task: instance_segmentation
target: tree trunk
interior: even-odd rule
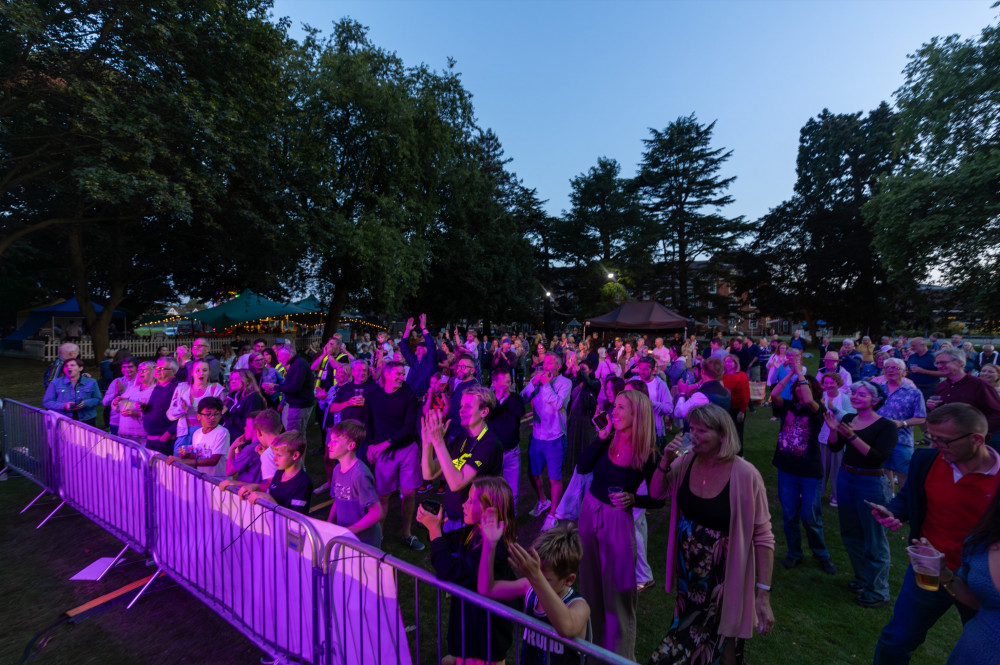
[[[126,283],[122,281],[112,281],[109,285],[109,297],[100,315],[96,312],[90,296],[89,275],[84,257],[81,228],[78,226],[71,229],[68,234],[68,247],[76,296],[81,312],[89,330],[93,346],[95,364],[100,362],[109,346],[109,338],[108,329],[113,319],[114,311],[124,298]]]
[[[340,317],[346,304],[347,296],[347,289],[337,284],[334,289],[334,293],[331,299],[324,325],[324,339],[330,339],[337,332]],[[349,342],[351,340],[344,340]]]

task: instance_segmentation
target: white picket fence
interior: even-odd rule
[[[154,358],[159,348],[165,346],[172,352],[179,346],[185,346],[189,348],[197,337],[169,337],[161,335],[153,336],[131,336],[109,341],[109,349],[127,349],[131,355],[141,359]],[[205,337],[211,343],[211,353],[221,359],[226,348],[231,347],[241,339],[245,342],[251,342],[256,339],[266,339],[270,346],[278,336],[291,337],[287,334],[281,335],[273,333],[254,334],[238,338],[234,336],[220,337]],[[23,342],[24,355],[44,360],[50,362],[56,358],[60,341],[50,339],[46,341],[36,340],[27,340]],[[92,340],[88,337],[83,337],[77,344],[80,348],[80,356],[86,360],[94,360],[94,352]],[[310,342],[319,340],[319,337],[295,337],[296,345],[302,351]]]

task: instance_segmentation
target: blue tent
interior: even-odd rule
[[[81,319],[85,318],[75,297],[70,299],[37,308],[31,309],[27,317],[18,329],[3,339],[3,349],[22,350],[22,341],[35,334],[48,324],[54,324],[56,319]],[[103,311],[103,305],[93,302],[94,311],[99,313]],[[125,318],[125,312],[116,309],[113,315]]]

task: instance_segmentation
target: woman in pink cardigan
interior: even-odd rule
[[[730,414],[715,404],[694,407],[687,416],[693,446],[686,456],[680,436],[668,444],[650,484],[650,496],[659,499],[672,496],[670,543],[668,547],[667,593],[675,576],[678,582],[674,615],[669,631],[650,659],[650,663],[742,663],[744,642],[755,632],[769,633],[775,622],[769,599],[774,543],[765,488],[760,474],[752,464],[739,457],[739,438]]]

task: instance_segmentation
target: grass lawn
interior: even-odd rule
[[[20,516],[16,513],[37,493],[35,486],[16,476],[0,484],[0,540],[3,544],[3,564],[0,568],[0,592],[8,599],[0,608],[0,663],[16,663],[28,641],[67,610],[152,572],[132,555],[133,563],[116,569],[102,582],[69,582],[69,577],[99,556],[112,556],[121,546],[101,529],[80,516],[61,517],[37,531],[33,528],[47,512],[39,506]],[[258,663],[259,653],[246,639],[183,590],[167,582],[126,613],[123,603],[76,625],[60,627],[33,663]],[[846,585],[851,579],[849,562],[840,539],[837,512],[824,503],[823,514],[827,545],[840,572],[827,577],[809,557],[791,572],[775,564],[772,599],[777,624],[773,635],[752,638],[746,650],[749,663],[870,663],[878,633],[891,616],[891,608],[869,611],[854,605]],[[649,558],[657,583],[639,598],[637,656],[643,663],[667,631],[674,601],[662,591],[669,511],[665,509],[649,513]],[[769,421],[770,409],[763,408],[750,417],[746,426],[746,457],[762,472],[768,490],[776,539],[776,560],[784,556],[784,538],[776,489],[776,472],[770,461],[776,441],[777,423]],[[42,363],[0,357],[0,396],[40,406]],[[961,632],[957,612],[950,611],[934,628],[912,662],[917,665],[943,663]],[[384,548],[391,554],[429,568],[428,553],[414,553],[398,543],[398,512],[394,506],[387,525]],[[425,656],[437,651],[427,638],[436,634],[435,597],[421,587],[421,629]],[[889,584],[895,595],[905,569],[905,530],[890,535],[893,565]],[[525,479],[521,491],[520,541],[530,543],[542,521],[525,515],[532,493]],[[317,484],[323,482],[320,457],[308,457],[308,469]],[[411,600],[402,606],[408,624],[414,621],[414,606]],[[412,583],[401,584],[401,599],[412,598]],[[527,446],[528,428],[524,428],[522,446]],[[318,442],[318,431],[309,437]]]

